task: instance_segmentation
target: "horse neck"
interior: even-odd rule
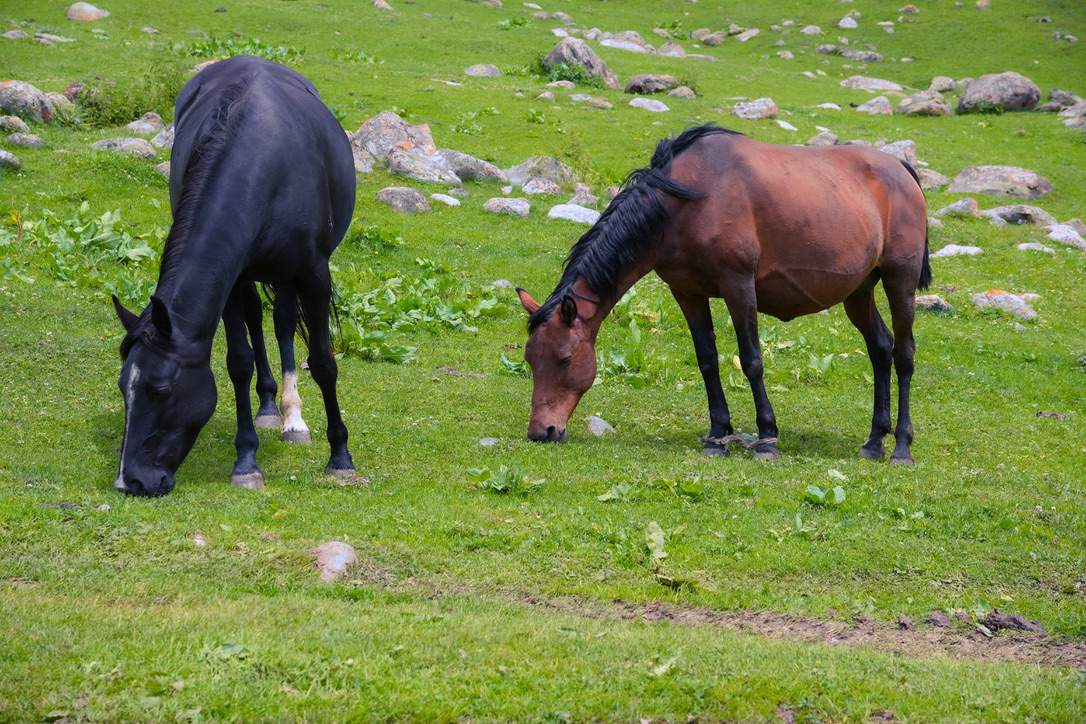
[[[594,341],[603,322],[620,300],[633,285],[651,271],[655,264],[651,254],[644,258],[622,267],[616,277],[616,284],[613,292],[599,296],[592,292],[584,278],[578,278],[572,285],[579,312],[591,332]],[[590,299],[599,298],[599,304],[585,300],[585,296]]]

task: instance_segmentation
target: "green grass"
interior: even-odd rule
[[[1082,473],[1086,336],[1086,254],[1060,247],[1053,256],[1018,252],[1017,243],[1044,238],[1041,230],[950,220],[931,241],[981,245],[981,257],[934,259],[935,287],[955,308],[949,315],[919,314],[913,404],[916,467],[903,469],[856,459],[870,421],[870,368],[859,337],[840,309],[785,324],[763,318],[768,383],[781,427],[781,462],[704,458],[697,440],[707,427],[704,393],[682,317],[658,280],[641,282],[630,313],[602,328],[600,350],[637,350],[644,358],[640,377],[610,375],[583,399],[563,446],[537,446],[524,440],[531,381],[504,371],[498,355],[520,359],[524,316],[511,292],[473,333],[433,324],[388,331],[388,342],[418,348],[410,365],[341,359],[340,391],[355,459],[370,486],[338,488],[319,475],[327,454],[318,388],[306,377],[300,388],[316,444],[299,449],[263,432],[258,456],[269,486],[259,494],[229,486],[234,413],[220,349],[214,357],[222,402],[164,500],[126,499],[112,489],[123,422],[116,382],[119,329],[102,285],[80,275],[73,285],[56,280],[51,252],[39,246],[0,245],[0,351],[6,419],[0,439],[0,720],[27,720],[61,712],[91,719],[671,719],[772,719],[782,705],[802,719],[861,721],[880,710],[911,720],[1080,720],[1086,710],[1083,675],[1069,670],[777,641],[711,628],[595,619],[523,605],[510,593],[775,611],[820,619],[921,617],[933,609],[1010,610],[1038,620],[1058,638],[1086,641],[1086,476]],[[1086,214],[1086,143],[1051,114],[1026,113],[935,118],[876,117],[813,108],[820,102],[863,102],[869,94],[840,88],[837,81],[858,72],[925,88],[932,75],[970,76],[1013,68],[1051,87],[1086,93],[1086,44],[1051,41],[1053,29],[1086,37],[1086,13],[1078,2],[998,2],[988,12],[933,4],[886,35],[874,22],[896,18],[896,4],[722,3],[563,2],[580,26],[651,33],[653,26],[724,28],[731,21],[763,29],[751,42],[704,49],[720,62],[645,57],[602,47],[600,54],[623,80],[638,72],[667,72],[695,84],[701,96],[658,116],[627,107],[623,93],[593,88],[616,105],[612,112],[535,100],[545,83],[531,68],[554,43],[550,22],[498,25],[531,12],[512,1],[502,11],[463,1],[405,4],[385,15],[360,2],[229,3],[226,14],[200,3],[149,4],[114,0],[100,41],[54,3],[32,2],[1,11],[5,19],[77,38],[68,46],[4,41],[4,74],[55,91],[76,80],[113,85],[126,104],[157,97],[158,80],[194,64],[192,30],[213,34],[220,44],[285,50],[351,130],[382,109],[430,124],[439,145],[477,154],[505,168],[537,153],[558,156],[600,191],[649,158],[655,140],[695,122],[717,121],[764,140],[801,143],[824,124],[844,138],[915,140],[922,159],[950,177],[970,163],[1011,163],[1040,171],[1056,189],[1036,203],[1062,220]],[[545,297],[581,227],[546,218],[544,201],[524,220],[486,215],[480,207],[498,189],[474,183],[462,207],[407,218],[374,202],[377,189],[404,182],[380,171],[360,178],[357,217],[380,232],[346,243],[334,258],[343,287],[371,288],[387,275],[424,276],[416,257],[444,264],[471,290],[503,277]],[[67,218],[86,200],[95,216],[113,209],[155,245],[169,219],[167,185],[149,162],[94,152],[88,144],[123,132],[89,123],[35,128],[50,148],[18,150],[24,170],[0,175],[0,211],[37,220],[47,208]],[[442,583],[447,596],[388,586],[360,573],[339,584],[318,584],[307,550],[330,538],[350,541],[368,563],[400,579]],[[739,428],[753,430],[753,407],[723,307],[716,306],[725,388]],[[971,307],[969,295],[990,288],[1037,292],[1040,321],[1025,324]],[[731,97],[771,95],[799,133],[730,116]],[[504,494],[474,488],[468,469],[505,466],[543,484]],[[813,52],[842,33],[895,59],[863,67]],[[785,18],[829,28],[848,8],[862,11],[861,28],[813,38],[767,30]],[[656,579],[644,532],[654,520],[665,532],[662,574],[694,582],[674,592]],[[804,502],[811,485],[846,490],[839,507]],[[589,413],[614,423],[618,434],[596,440],[583,427]],[[493,62],[507,72],[495,79],[464,78],[462,67]],[[130,276],[153,281],[155,264],[144,262]],[[624,484],[629,492],[605,503],[596,497]],[[627,318],[636,318],[643,340],[631,343]],[[823,374],[809,360],[838,354]],[[797,59],[775,58],[778,36]],[[439,364],[485,375],[450,377]],[[956,196],[930,193],[932,209]]]

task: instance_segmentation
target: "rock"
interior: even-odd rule
[[[931,169],[925,168],[918,168],[917,172],[920,178],[920,184],[922,189],[926,191],[939,189],[950,183],[950,179],[944,175]]]
[[[697,97],[697,96],[694,90],[687,86],[679,86],[669,91],[667,95],[670,97],[682,99],[692,99]]]
[[[835,103],[821,103],[815,107],[826,110],[832,110],[837,111],[841,110],[841,106]]]
[[[576,86],[573,82],[566,80],[557,80],[559,81],[554,81],[547,84],[547,87],[555,88],[559,88],[567,90],[573,90]]]
[[[687,56],[685,49],[677,43],[673,42],[662,45],[657,51],[657,54],[664,57],[682,58]]]
[[[779,110],[772,98],[764,97],[748,102],[741,102],[736,104],[731,111],[732,115],[749,120],[755,120],[769,118],[774,118],[778,115]]]
[[[0,168],[7,169],[14,169],[16,170],[20,168],[21,164],[18,158],[13,154],[5,150],[0,150]]]
[[[586,184],[578,183],[575,188],[575,192],[568,202],[570,204],[588,207],[593,207],[599,204],[599,198],[594,194],[591,187]]]
[[[879,150],[912,165],[917,164],[916,145],[912,140],[902,140],[886,144],[881,146]]]
[[[75,104],[62,93],[54,92],[47,92],[46,97],[53,106],[55,111],[59,113],[73,109]]]
[[[460,185],[461,179],[444,164],[442,156],[436,153],[428,154],[421,147],[414,146],[406,148],[396,147],[388,153],[387,164],[390,172],[424,183],[439,183]]]
[[[1086,237],[1086,223],[1077,218],[1066,221],[1064,225],[1072,228],[1077,233],[1082,236]]]
[[[1023,251],[1038,251],[1051,254],[1056,253],[1053,249],[1043,244],[1035,242],[1024,243],[1018,244],[1016,248]]]
[[[586,418],[587,428],[590,434],[596,437],[602,437],[615,432],[614,427],[603,419],[594,415]]]
[[[585,94],[573,94],[571,97],[571,101],[578,103],[584,103],[599,109],[606,110],[612,109],[613,105],[603,97],[595,97]]]
[[[795,57],[792,52],[785,50],[777,52],[777,56],[782,59],[789,60],[793,60]]]
[[[950,244],[943,247],[937,251],[931,254],[931,258],[940,258],[965,255],[971,256],[980,254],[984,251],[980,247],[965,245]]]
[[[525,194],[532,195],[557,195],[561,193],[561,187],[555,182],[549,179],[542,177],[534,177],[523,183],[522,190]]]
[[[840,55],[850,60],[867,63],[874,62],[880,62],[882,59],[882,55],[874,51],[853,49],[849,48],[844,48],[840,50]]]
[[[36,32],[34,38],[44,45],[51,46],[58,43],[66,44],[75,42],[74,38],[59,35],[45,32]]]
[[[315,559],[315,564],[319,572],[320,580],[324,582],[332,582],[345,576],[350,568],[358,563],[358,558],[354,548],[347,543],[336,541],[323,543],[311,552]]]
[[[385,10],[388,11],[393,11],[393,7],[385,0],[373,0],[372,5],[375,9]]]
[[[0,111],[18,115],[34,121],[47,123],[52,121],[55,113],[55,108],[44,93],[30,83],[14,80],[0,81]]]
[[[636,31],[629,30],[616,33],[606,33],[602,34],[599,41],[602,46],[640,53],[655,53],[656,49],[650,44]]]
[[[951,109],[941,94],[933,91],[921,91],[900,100],[895,112],[902,115],[927,116],[951,115]]]
[[[735,35],[735,40],[739,42],[747,42],[760,34],[760,30],[756,28],[752,28]]]
[[[693,40],[704,43],[706,38],[713,33],[710,28],[699,28],[691,31],[690,36]]]
[[[927,220],[929,228],[944,228],[945,225],[942,220],[938,218],[933,216],[929,216]]]
[[[156,134],[164,129],[162,118],[156,112],[147,112],[138,119],[130,123],[125,127],[128,132],[140,135],[147,135]]]
[[[1052,89],[1049,96],[1050,100],[1061,108],[1073,107],[1084,102],[1082,98],[1068,91],[1057,89]]]
[[[573,203],[554,205],[548,212],[548,218],[557,218],[590,225],[595,224],[600,217],[600,213],[592,209]]]
[[[1030,305],[1025,295],[1017,295],[1001,290],[990,290],[983,293],[972,294],[971,300],[979,309],[994,308],[1013,315],[1021,320],[1031,320],[1037,317],[1037,313]]]
[[[494,164],[459,151],[448,149],[442,149],[437,152],[440,161],[453,173],[462,180],[469,181],[495,181],[502,182],[506,181],[505,173]]]
[[[1056,219],[1049,213],[1035,206],[1019,204],[1015,205],[1006,205],[982,211],[982,215],[992,218],[997,218],[1006,223],[1015,225],[1028,224],[1047,226],[1058,223]]]
[[[550,91],[545,91],[536,96],[536,100],[554,101],[555,97],[554,93]]]
[[[946,614],[941,611],[933,611],[924,619],[925,623],[939,627],[945,628],[952,626],[952,621]]]
[[[18,116],[5,115],[0,117],[0,130],[4,131],[22,133],[29,133],[31,128]]]
[[[1002,73],[984,75],[968,84],[959,100],[958,113],[977,112],[1027,110],[1033,108],[1040,100],[1040,91],[1036,84],[1021,74],[1009,71]]]
[[[1064,245],[1075,247],[1086,252],[1086,241],[1081,233],[1073,226],[1069,224],[1054,224],[1049,227],[1048,239]]]
[[[475,64],[464,69],[465,74],[472,77],[497,77],[502,75],[501,70],[496,66],[492,64]]]
[[[102,19],[111,15],[108,11],[97,7],[92,4],[85,2],[76,2],[69,7],[65,16],[70,20],[84,22],[91,22]]]
[[[500,278],[493,281],[492,286],[496,288],[509,289],[515,289],[514,284],[510,281],[504,278]]]
[[[145,26],[141,28],[141,32],[151,35],[156,35],[160,33],[158,29],[152,26]]]
[[[929,91],[939,93],[954,91],[959,87],[958,83],[952,78],[945,76],[935,76],[929,85]]]
[[[18,29],[7,31],[2,34],[4,38],[11,40],[23,40],[29,38],[29,34],[22,30]]]
[[[826,55],[838,55],[840,51],[839,47],[834,44],[821,44],[816,47],[816,52]]]
[[[421,213],[430,211],[431,207],[424,197],[415,189],[406,187],[386,187],[377,192],[376,198],[400,213]]]
[[[802,28],[799,32],[802,34],[810,36],[819,35],[823,32],[820,27],[816,25],[807,25]]]
[[[1052,190],[1052,185],[1048,180],[1033,171],[1011,166],[971,166],[960,172],[948,190],[952,193],[982,193],[1032,199],[1045,195]]]
[[[493,447],[498,445],[500,441],[496,438],[490,437],[483,437],[485,438],[480,438],[479,442],[480,446],[487,447]]]
[[[847,29],[854,29],[858,28],[858,22],[851,16],[845,16],[836,24],[838,28]]]
[[[573,169],[561,161],[550,157],[537,156],[528,159],[524,162],[505,171],[508,181],[514,186],[522,186],[529,178],[536,177],[546,178],[560,185],[572,183],[576,180]]]
[[[787,131],[794,132],[798,131],[798,129],[787,121],[780,119],[775,119],[775,123],[782,129]]]
[[[6,137],[6,144],[14,146],[28,148],[43,148],[47,144],[38,136],[33,134],[23,133],[12,133]]]
[[[852,76],[839,83],[843,87],[873,92],[899,92],[904,91],[904,87],[897,83],[887,80],[857,75]]]
[[[673,76],[666,75],[642,74],[637,75],[630,79],[625,88],[625,92],[636,94],[653,94],[673,89],[677,86],[677,82]]]
[[[940,296],[932,294],[930,295],[920,295],[915,298],[915,303],[916,307],[931,312],[939,313],[948,312],[952,309],[948,302]]]
[[[450,195],[439,193],[434,193],[430,195],[430,199],[437,201],[449,207],[457,207],[461,205],[460,200]]]
[[[555,36],[559,38],[563,38],[570,37],[570,33],[562,28],[552,28],[551,33]]]
[[[964,198],[938,210],[934,213],[937,217],[948,216],[959,218],[980,218],[980,212],[979,207],[975,199],[969,198]]]
[[[830,131],[823,131],[818,134],[807,141],[806,145],[811,146],[831,146],[836,144],[838,140],[838,136]]]
[[[375,157],[362,145],[352,138],[350,139],[353,161],[356,174],[368,174],[373,172],[376,161]],[[153,144],[155,139],[151,139]],[[348,137],[350,138],[349,132]]]
[[[1021,630],[1043,635],[1047,632],[1039,622],[1027,619],[1019,615],[1013,614],[1010,615],[1002,613],[997,610],[993,610],[981,622],[992,631],[997,631],[1001,629]]]
[[[174,126],[172,122],[151,139],[151,144],[156,147],[163,148],[168,150],[172,148],[174,140]]]
[[[899,9],[899,12],[904,15],[913,15],[919,13],[919,9],[916,5],[912,4],[908,4]]]
[[[520,198],[495,197],[488,200],[483,207],[485,211],[496,214],[524,217],[528,216],[530,209],[530,204],[526,199]]]
[[[427,154],[437,152],[429,127],[425,124],[411,126],[395,113],[385,111],[365,121],[351,137],[352,141],[360,144],[379,161],[385,162],[393,149],[398,147],[402,149],[418,147]]]
[[[884,96],[880,95],[871,100],[856,107],[857,112],[866,113],[872,115],[893,115],[893,108],[889,100]]]
[[[155,166],[155,170],[161,175],[168,179],[170,175],[171,165],[171,161],[165,161]]]
[[[637,108],[656,113],[662,112],[666,112],[670,110],[668,106],[659,100],[647,98],[634,98],[629,101],[628,105],[632,107]]]
[[[147,159],[155,158],[155,150],[153,146],[144,139],[137,138],[122,137],[102,140],[91,144],[92,149],[105,150],[117,153],[122,153],[136,156]]]
[[[544,64],[549,69],[562,64],[580,66],[590,76],[600,78],[606,87],[616,89],[620,86],[618,78],[589,46],[582,40],[575,38],[564,38],[556,45],[545,58]]]

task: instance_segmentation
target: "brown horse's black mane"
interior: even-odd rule
[[[702,137],[718,134],[740,134],[710,123],[688,129],[675,138],[665,138],[658,143],[649,166],[632,171],[626,179],[619,194],[613,199],[595,224],[575,243],[566,259],[563,274],[555,289],[547,300],[529,319],[529,332],[546,321],[568,292],[576,279],[583,278],[594,293],[601,296],[614,294],[618,272],[623,266],[636,260],[647,246],[656,241],[661,227],[669,219],[662,193],[686,200],[702,198],[704,193],[686,188],[669,179],[671,161]]]

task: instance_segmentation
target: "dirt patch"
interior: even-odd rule
[[[803,617],[766,611],[734,610],[729,611],[661,603],[633,603],[617,600],[609,602],[578,596],[545,596],[508,589],[495,589],[458,581],[436,581],[416,578],[398,579],[390,570],[361,559],[352,576],[373,585],[435,599],[452,596],[468,596],[514,602],[530,607],[583,618],[668,624],[696,627],[713,627],[777,640],[870,649],[919,657],[952,657],[994,662],[1026,663],[1050,667],[1065,667],[1086,671],[1086,641],[1065,639],[1047,635],[1042,631],[1015,627],[1037,623],[1018,616],[998,614],[1014,624],[995,633],[959,623],[955,625],[943,614],[903,626],[901,621],[840,621]]]

